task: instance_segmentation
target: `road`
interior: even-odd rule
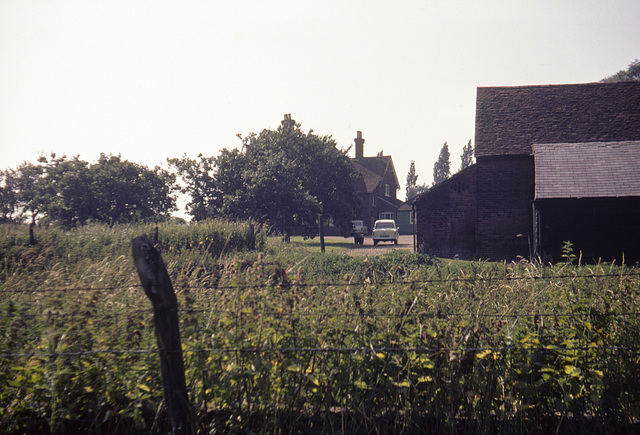
[[[354,244],[352,248],[344,252],[346,255],[379,255],[396,249],[409,250],[413,250],[413,235],[401,235],[398,241],[398,245],[389,242],[381,243],[374,247],[371,236],[365,237],[363,246]]]

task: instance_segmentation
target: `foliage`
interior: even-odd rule
[[[615,74],[611,76],[605,78],[600,81],[603,82],[609,82],[632,81],[640,81],[640,60],[637,59],[631,62],[626,70],[621,70]]]
[[[573,245],[574,244],[569,241],[565,241],[563,242],[562,253],[563,251],[562,257],[566,262],[568,264],[574,264],[577,258],[577,257],[573,251]]]
[[[434,165],[433,180],[433,186],[447,179],[451,176],[450,167],[450,155],[447,142],[445,142],[440,152],[438,159]]]
[[[415,161],[412,159],[406,181],[406,202],[412,199],[421,193],[427,190],[426,184],[417,184],[418,175],[416,175],[415,170]]]
[[[54,153],[49,158],[41,157],[37,164],[24,163],[14,170],[2,171],[2,220],[7,221],[22,222],[29,216],[33,223],[37,220],[58,223],[67,227],[84,224],[90,221],[114,223],[135,222],[153,217],[166,218],[169,212],[174,209],[174,177],[160,168],[149,169],[141,165],[123,160],[118,156],[107,156],[102,154],[96,163],[90,164],[76,156],[70,159],[65,156],[58,157]]]
[[[210,222],[189,226],[159,226],[159,245],[178,297],[188,390],[203,432],[347,432],[522,433],[523,429],[538,433],[635,433],[640,415],[640,356],[636,345],[640,330],[640,276],[637,269],[605,264],[577,265],[566,262],[554,265],[449,261],[406,252],[364,258],[286,250],[276,240],[258,244],[263,253],[225,248],[208,249],[205,242],[231,223]],[[130,237],[144,231],[154,240],[154,226],[122,226],[122,242],[115,229],[102,225],[66,232],[39,230],[37,244],[56,243],[48,259],[4,254],[29,249],[25,227],[3,226],[1,251],[6,273],[1,277],[0,330],[0,426],[4,433],[45,432],[145,433],[166,430],[158,363],[150,305],[141,290],[129,255],[122,254]],[[119,249],[102,242],[87,248],[90,257],[67,257],[75,247],[89,243],[92,229],[96,241],[110,239]]]
[[[222,194],[215,181],[215,176],[214,172],[215,160],[213,157],[206,157],[199,153],[196,159],[191,159],[184,155],[181,159],[173,158],[168,160],[169,165],[175,168],[185,184],[180,188],[181,192],[189,195],[190,199],[186,206],[188,214],[192,216],[195,222],[201,221],[221,214],[222,201]]]
[[[469,142],[463,147],[463,151],[461,155],[461,162],[460,171],[461,171],[470,166],[473,164],[474,152],[474,150],[471,144],[471,140],[469,140]]]
[[[184,260],[196,251],[211,256],[214,262],[231,253],[254,250],[264,250],[266,246],[266,234],[263,228],[243,222],[217,221],[206,221],[193,225],[158,224],[131,225],[119,225],[93,224],[67,230],[56,227],[35,228],[35,244],[30,244],[28,227],[24,225],[5,224],[0,226],[0,282],[8,286],[13,286],[20,282],[39,282],[43,279],[41,273],[47,274],[49,267],[60,267],[67,270],[121,257],[129,258],[131,249],[131,240],[141,234],[147,234],[164,252],[166,257],[175,261]]]
[[[190,194],[189,212],[196,220],[211,216],[224,216],[235,219],[253,218],[259,222],[278,225],[285,231],[294,226],[316,226],[319,213],[347,229],[358,207],[359,201],[355,190],[356,174],[345,151],[337,150],[335,141],[327,136],[321,137],[310,132],[304,133],[298,124],[288,123],[275,130],[264,130],[259,134],[252,133],[242,139],[242,149],[223,149],[216,158],[199,157],[199,162],[185,157],[170,162],[186,182],[185,191]]]

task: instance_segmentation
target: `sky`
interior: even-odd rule
[[[149,166],[166,165],[166,158],[218,154],[221,149],[241,146],[237,135],[277,128],[287,112],[306,131],[332,136],[340,147],[354,155],[353,139],[358,130],[363,132],[365,156],[391,155],[402,187],[397,197],[404,200],[406,176],[413,159],[419,183],[432,184],[433,166],[445,141],[449,144],[452,173],[458,170],[463,146],[474,137],[476,87],[596,82],[623,69],[640,56],[640,0],[399,0],[395,2],[376,0],[236,0],[232,1],[94,0],[1,0],[0,5],[0,171],[53,152],[94,162],[102,152]]]

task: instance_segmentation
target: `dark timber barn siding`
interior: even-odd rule
[[[601,259],[607,261],[616,260],[619,265],[623,258],[626,264],[632,264],[640,260],[640,198],[598,198],[566,199],[548,199],[536,201],[536,209],[539,215],[539,243],[541,247],[539,254],[544,260],[562,260],[562,248],[567,240],[573,244],[573,251],[576,256],[581,255],[584,262]]]

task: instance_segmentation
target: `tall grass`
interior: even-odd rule
[[[241,238],[248,225],[210,222],[200,226],[159,226],[158,242],[178,296],[189,393],[204,432],[319,432],[422,431],[473,433],[563,430],[588,421],[593,429],[629,429],[640,415],[640,358],[637,351],[640,280],[637,269],[601,264],[586,266],[448,261],[406,252],[366,258],[310,252],[300,246],[289,248],[256,232],[256,251],[248,251]],[[7,432],[86,430],[96,432],[143,433],[162,423],[158,412],[162,394],[150,306],[137,280],[129,252],[131,239],[143,232],[155,239],[155,227],[81,228],[70,232],[38,230],[38,245],[30,247],[24,229],[9,228],[1,244],[3,257],[0,353],[12,355],[0,358],[0,428]]]

